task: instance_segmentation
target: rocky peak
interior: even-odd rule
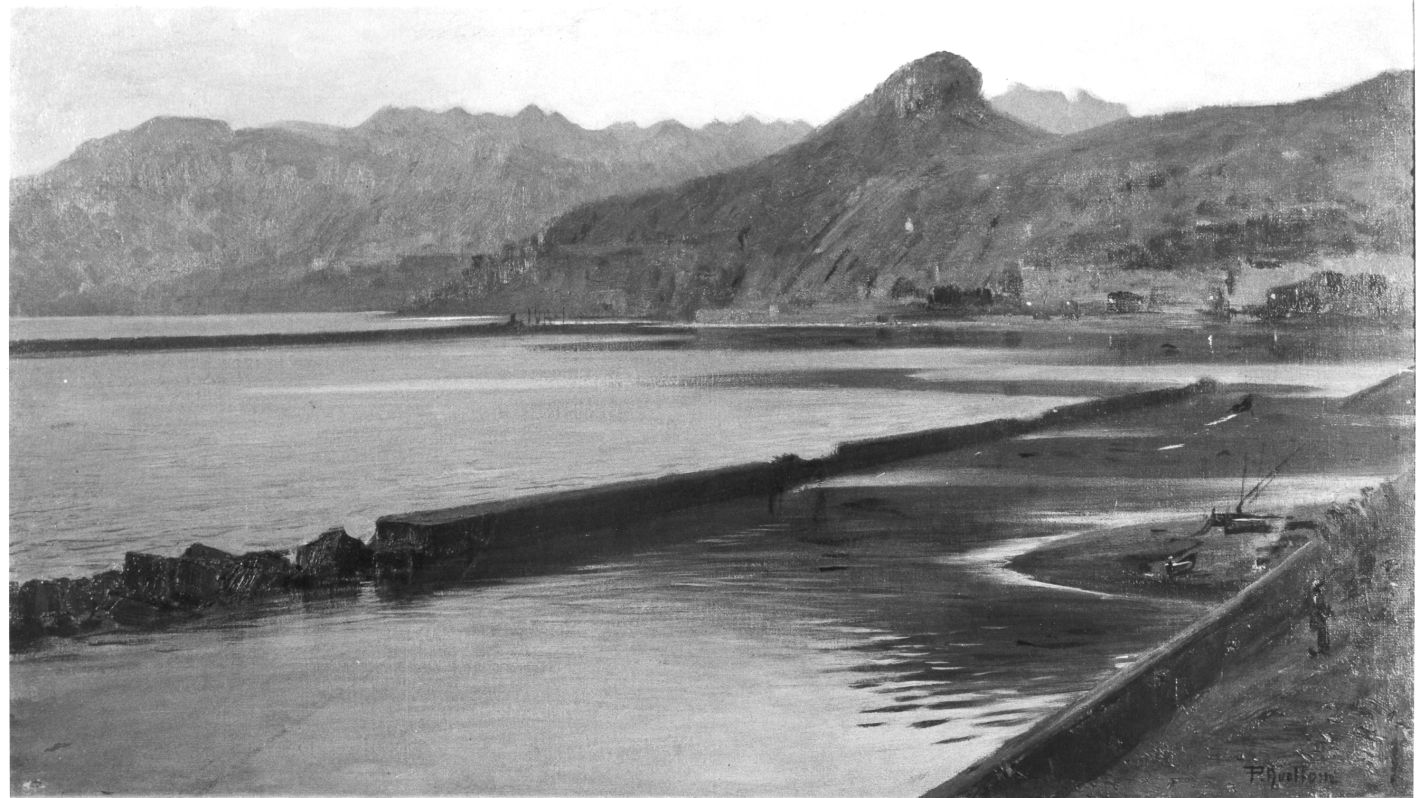
[[[873,106],[878,113],[890,112],[899,118],[929,117],[966,109],[977,110],[982,106],[982,78],[978,70],[962,57],[949,52],[937,52],[910,63],[895,72],[870,95]]]
[[[133,128],[105,137],[86,141],[64,162],[69,164],[90,159],[103,159],[115,157],[114,153],[126,153],[125,158],[132,159],[135,153],[161,153],[223,146],[234,138],[235,134],[227,123],[219,120],[191,117],[159,116],[151,119]]]
[[[412,107],[400,107],[389,105],[381,108],[364,121],[358,128],[386,132],[398,131],[402,129],[423,124],[440,118],[437,113],[423,109]]]
[[[653,124],[650,129],[656,137],[686,138],[693,135],[691,130],[679,121],[672,119],[668,119]]]
[[[146,135],[161,136],[206,137],[225,138],[230,136],[232,132],[230,127],[225,121],[195,117],[157,116],[136,127],[134,132]]]
[[[540,107],[535,104],[529,104],[517,113],[514,118],[520,122],[531,123],[541,123],[547,119],[547,115]]]

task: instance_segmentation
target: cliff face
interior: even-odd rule
[[[1006,93],[991,98],[990,105],[995,110],[1031,125],[1056,134],[1071,134],[1129,117],[1128,108],[1123,104],[1107,102],[1084,91],[1079,91],[1073,99],[1061,92],[1038,90],[1014,83]]]
[[[613,198],[580,207],[553,221],[542,238],[473,265],[460,280],[421,295],[418,308],[508,310],[533,305],[571,311],[685,316],[700,308],[917,296],[934,283],[1011,290],[1023,268],[1064,273],[1097,267],[1167,271],[1236,265],[1240,258],[1293,260],[1358,252],[1407,252],[1412,245],[1413,72],[1388,74],[1327,97],[1284,106],[1223,108],[1120,121],[1061,139],[996,112],[980,95],[980,75],[962,58],[941,52],[902,68],[859,103],[800,143],[754,164],[659,191]]]
[[[623,124],[593,132],[531,106],[515,116],[385,108],[354,129],[294,122],[237,131],[216,120],[163,118],[81,146],[70,158],[42,175],[11,182],[11,311],[31,314],[229,311],[394,307],[413,290],[450,279],[457,258],[399,266],[408,254],[496,251],[504,242],[530,235],[558,213],[588,200],[663,185],[748,163],[800,139],[810,129],[805,123],[716,123],[695,131],[670,121],[646,128]]]

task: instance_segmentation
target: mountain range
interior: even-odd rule
[[[298,122],[235,130],[219,120],[157,117],[131,130],[87,142],[52,170],[11,182],[10,294],[11,314],[170,313],[387,308],[399,305],[411,291],[450,280],[461,261],[456,254],[491,251],[535,232],[557,214],[588,200],[670,184],[748,163],[799,140],[812,128],[805,123],[717,122],[695,130],[672,120],[645,127],[625,123],[587,131],[561,116],[530,106],[514,116],[388,107],[352,129]]]
[[[1075,133],[1128,117],[1129,113],[1126,105],[1104,101],[1083,90],[1078,91],[1073,98],[1059,91],[1039,90],[1015,83],[1004,93],[991,98],[989,102],[993,109],[1050,132],[1060,134]]]
[[[667,188],[592,202],[570,211],[518,247],[471,261],[459,280],[420,295],[412,309],[505,311],[537,306],[555,311],[689,317],[706,308],[788,306],[915,297],[939,283],[1019,294],[1024,283],[1041,285],[1099,271],[1202,275],[1205,281],[1240,263],[1294,261],[1368,253],[1413,254],[1414,72],[1387,73],[1337,93],[1288,105],[1208,108],[1153,117],[1129,118],[1069,135],[1054,135],[995,110],[981,95],[981,74],[957,54],[936,53],[903,67],[857,104],[795,145],[750,164]]]
[[[56,168],[11,184],[11,314],[168,313],[401,308],[418,312],[547,312],[691,317],[703,310],[918,300],[934,285],[1027,292],[1096,290],[1102,273],[1181,276],[1203,285],[1239,263],[1310,262],[1339,255],[1413,255],[1414,72],[1390,72],[1328,96],[1285,105],[1213,108],[1140,118],[1082,92],[1074,97],[1016,87],[988,102],[979,72],[961,56],[938,52],[902,67],[862,100],[822,126],[749,120],[691,129],[673,121],[587,130],[532,105],[515,116],[386,108],[352,129],[298,122],[235,130],[215,120],[164,118],[85,144]]]

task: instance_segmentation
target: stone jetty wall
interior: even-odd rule
[[[898,460],[999,440],[1052,426],[1084,422],[1116,413],[1176,401],[1212,388],[1211,382],[1202,381],[1187,386],[1134,393],[1064,406],[1029,419],[1004,419],[844,443],[831,455],[811,461],[788,455],[767,463],[758,463],[503,501],[388,516],[378,519],[372,547],[378,572],[388,578],[410,578],[433,569],[450,578],[476,569],[484,558],[536,556],[578,536],[615,533],[617,527],[640,518],[729,499],[756,496],[772,497],[811,479],[862,469]]]
[[[1073,788],[1102,774],[1151,731],[1167,722],[1180,707],[1216,681],[1224,667],[1251,654],[1304,614],[1310,581],[1321,576],[1336,581],[1373,549],[1377,535],[1410,534],[1414,524],[1413,474],[1366,491],[1353,501],[1328,507],[1309,540],[1268,573],[1144,657],[1125,668],[1069,706],[1047,718],[988,757],[925,794],[932,798],[997,796],[1041,798],[1068,794]]]
[[[146,628],[282,594],[374,580],[390,583],[455,580],[475,574],[484,562],[535,562],[553,558],[588,542],[614,539],[622,527],[651,516],[732,499],[776,496],[807,481],[893,461],[998,440],[1047,427],[1084,422],[1121,412],[1176,401],[1212,388],[1211,382],[1201,381],[1188,386],[1136,393],[1072,404],[1028,419],[1007,419],[844,443],[830,456],[812,461],[789,455],[763,462],[444,509],[380,517],[374,537],[367,544],[335,528],[290,552],[263,551],[234,554],[196,543],[177,557],[129,552],[122,568],[79,579],[34,580],[10,586],[10,637],[12,649],[49,635],[66,636],[120,626]]]

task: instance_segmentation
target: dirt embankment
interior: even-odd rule
[[[1176,711],[1161,708],[1157,723],[1127,755],[1091,782],[1013,782],[1028,794],[1071,794],[1085,798],[1236,795],[1255,790],[1297,795],[1409,795],[1413,778],[1414,372],[1409,371],[1343,400],[1256,398],[1247,411],[1222,423],[1202,421],[1195,411],[1172,407],[1176,442],[1158,446],[1159,439],[1107,445],[1106,451],[1159,479],[1158,487],[1195,476],[1200,460],[1170,455],[1190,450],[1211,455],[1212,464],[1236,463],[1237,452],[1294,451],[1288,473],[1267,506],[1277,531],[1263,534],[1227,534],[1204,524],[1209,507],[1190,520],[1098,529],[1017,557],[1010,565],[1042,580],[1091,589],[1208,600],[1225,598],[1286,560],[1309,539],[1322,546],[1320,565],[1334,609],[1331,655],[1308,653],[1319,646],[1305,620],[1306,583],[1296,588],[1289,622],[1256,629],[1257,646],[1228,661],[1217,682]],[[1167,557],[1190,554],[1197,567],[1173,577],[1163,572]],[[1301,474],[1338,474],[1361,482],[1349,492]],[[1327,503],[1318,494],[1352,496]],[[1061,446],[1064,441],[1039,441],[1036,446]]]
[[[1331,569],[1328,590],[1334,613],[1330,623],[1332,654],[1315,656],[1315,635],[1301,619],[1254,655],[1225,671],[1220,681],[1152,734],[1105,774],[1071,793],[1079,798],[1124,798],[1128,796],[1228,796],[1248,793],[1315,796],[1410,795],[1413,790],[1414,472],[1350,502],[1325,508],[1316,532],[1331,548]]]

